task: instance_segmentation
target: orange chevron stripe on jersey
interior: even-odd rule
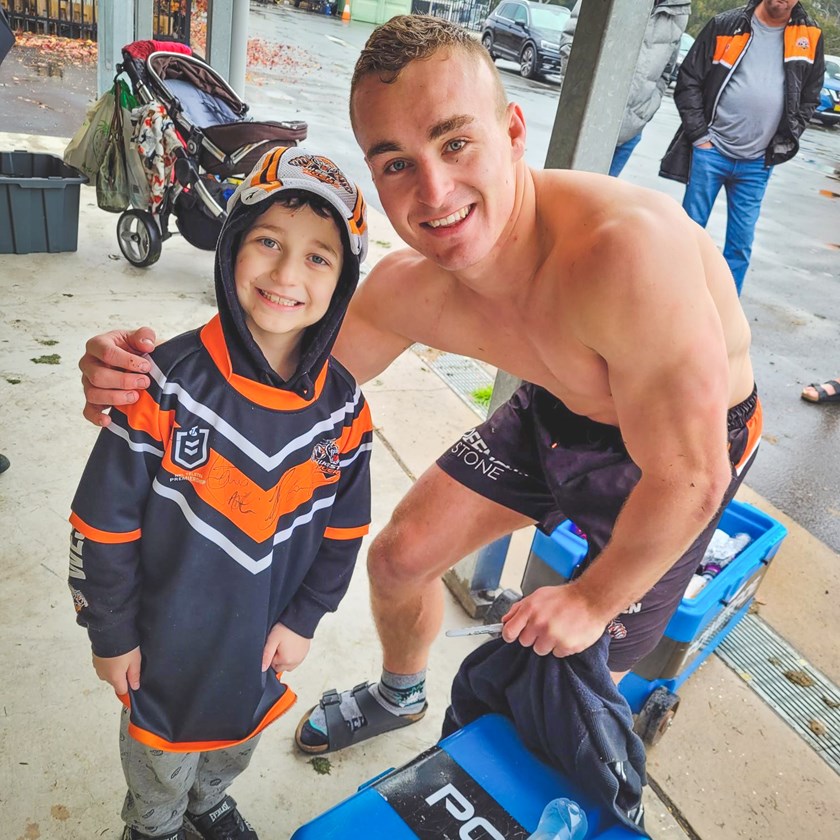
[[[742,33],[737,35],[718,35],[716,38],[714,55],[712,60],[714,64],[720,64],[731,68],[737,62],[750,38],[750,33]]]
[[[341,436],[337,441],[337,445],[341,453],[347,453],[356,449],[359,445],[364,434],[368,432],[372,431],[372,420],[369,407],[367,403],[365,403],[358,415],[352,422],[351,426],[344,429]]]
[[[87,538],[99,543],[108,544],[121,544],[136,541],[141,538],[141,530],[137,529],[129,532],[118,533],[105,531],[95,528],[84,521],[76,513],[71,513],[69,520],[73,527]]]
[[[189,471],[190,482],[195,492],[204,502],[226,518],[255,542],[261,543],[276,533],[278,520],[284,515],[291,513],[311,500],[317,488],[338,482],[340,471],[325,471],[311,459],[287,470],[275,486],[264,489],[216,451],[211,449],[208,461],[200,468]],[[171,452],[167,451],[162,466],[177,476],[186,472],[171,461]]]
[[[290,411],[304,408],[320,398],[327,376],[328,361],[322,368],[315,379],[312,397],[304,398],[293,392],[260,383],[233,373],[230,359],[222,329],[220,317],[216,315],[200,332],[201,340],[219,370],[231,386],[244,397],[265,408]]]
[[[199,752],[229,748],[243,743],[258,734],[287,711],[296,702],[297,697],[293,690],[286,685],[286,690],[276,703],[271,708],[252,732],[238,740],[220,741],[171,742],[130,722],[128,728],[129,733],[138,741],[151,748],[167,752]],[[130,695],[117,695],[122,704],[130,709]],[[282,675],[278,673],[276,676],[279,681]]]
[[[165,411],[160,409],[159,405],[146,390],[140,390],[137,402],[121,409],[125,414],[132,429],[143,432],[162,444],[170,438],[174,422],[174,410]]]
[[[734,467],[738,475],[759,446],[763,429],[763,409],[760,399],[757,399],[755,409],[752,415],[746,422],[746,426],[748,434],[747,441],[743,453]]]
[[[800,24],[786,27],[784,35],[784,62],[801,60],[811,63],[815,61],[817,46],[822,31],[817,27]]]
[[[328,527],[324,529],[324,537],[329,539],[340,540],[349,540],[363,537],[369,533],[369,525],[352,528]]]

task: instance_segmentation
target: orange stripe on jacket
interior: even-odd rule
[[[716,37],[715,49],[712,61],[728,67],[732,67],[741,55],[750,37],[749,33],[742,33],[738,35],[720,35]]]
[[[264,489],[220,454],[211,449],[207,463],[198,469],[189,472],[191,476],[201,477],[204,481],[190,480],[195,492],[203,501],[222,515],[253,540],[261,543],[275,534],[278,521],[283,515],[293,512],[312,499],[315,490],[319,487],[338,482],[340,476],[338,470],[332,472],[323,470],[311,459],[285,471],[277,485]],[[184,470],[173,463],[169,450],[163,460],[163,467],[176,475],[184,474]]]
[[[242,739],[225,741],[170,742],[129,722],[128,730],[130,735],[138,741],[151,748],[169,752],[198,752],[229,748],[250,740],[287,711],[297,700],[296,694],[287,686],[286,691],[268,712],[253,731]],[[130,696],[126,695],[119,695],[119,699],[125,707],[130,708]],[[277,679],[280,680],[281,674],[277,674]]]
[[[350,540],[366,536],[369,532],[370,525],[358,526],[360,527],[350,528],[328,527],[324,531],[324,537],[329,539],[340,540]]]
[[[76,513],[71,513],[69,520],[73,527],[87,538],[103,544],[121,544],[136,541],[141,538],[141,529],[119,533],[103,531],[93,527],[80,518]]]
[[[345,453],[350,452],[358,447],[364,434],[372,431],[372,420],[368,404],[365,403],[358,415],[353,421],[350,427],[345,428],[337,443],[340,452]]]
[[[815,61],[817,45],[822,31],[817,27],[801,24],[786,27],[784,35],[784,61],[803,60],[811,64]]]
[[[121,409],[125,414],[132,429],[143,432],[161,443],[169,439],[174,423],[174,410],[162,411],[159,405],[150,395],[148,391],[140,390],[137,402]]]

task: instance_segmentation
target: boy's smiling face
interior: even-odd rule
[[[331,217],[323,217],[308,206],[288,208],[275,201],[252,225],[243,236],[235,262],[235,283],[238,300],[244,311],[247,326],[272,367],[286,379],[293,374],[299,359],[299,345],[305,328],[319,321],[326,313],[337,285],[343,265],[343,245],[337,225]]]

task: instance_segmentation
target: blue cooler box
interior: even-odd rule
[[[563,795],[575,801],[585,810],[589,826],[586,840],[637,840],[641,835],[617,823],[563,776],[534,757],[521,743],[509,720],[497,715],[487,715],[448,737],[401,768],[389,771],[362,786],[357,793],[296,831],[291,840],[337,840],[355,836],[369,840],[456,840],[473,837],[524,840],[535,830],[546,803]]]
[[[745,502],[732,501],[724,512],[718,527],[728,534],[747,533],[751,538],[749,545],[693,598],[684,598],[666,628],[663,637],[655,649],[637,664],[633,671],[622,680],[619,687],[634,712],[638,712],[650,693],[661,685],[674,691],[718,645],[745,614],[771,561],[787,533],[787,529],[771,517]],[[566,520],[549,536],[539,531],[535,534],[522,583],[523,593],[528,594],[541,585],[554,585],[565,582],[587,554],[586,540],[575,534],[573,525]]]

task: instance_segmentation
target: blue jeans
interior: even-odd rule
[[[724,155],[714,148],[705,149],[694,147],[689,182],[684,196],[683,207],[691,218],[703,227],[707,224],[713,205],[721,187],[725,187],[727,199],[727,218],[726,237],[723,255],[733,275],[739,297],[750,261],[755,229],[772,167],[765,167],[763,158],[752,160],[737,160]]]
[[[639,134],[616,147],[614,153],[608,174],[614,177],[618,177],[629,159],[633,151],[640,141],[642,134],[641,131]]]

